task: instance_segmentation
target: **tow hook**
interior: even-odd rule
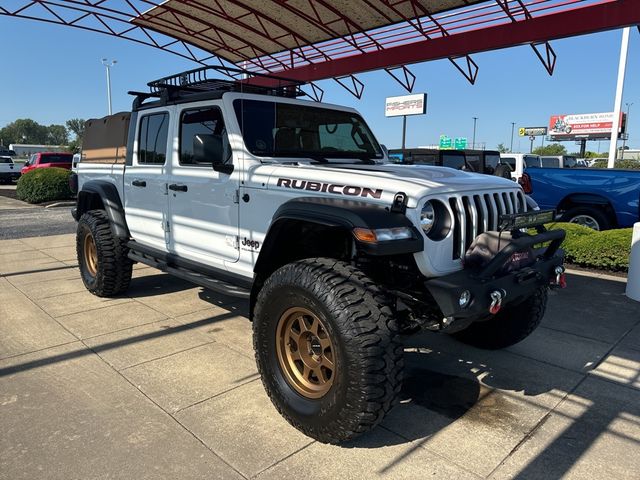
[[[551,287],[562,288],[566,288],[566,281],[565,268],[562,266],[556,266],[554,271],[555,275],[555,279],[551,283]]]
[[[489,308],[489,312],[493,315],[497,314],[500,310],[502,305],[502,301],[506,294],[503,290],[495,290],[490,293],[491,303]]]

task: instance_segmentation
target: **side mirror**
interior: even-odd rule
[[[234,165],[231,163],[213,163],[212,166],[213,166],[213,170],[219,172],[224,173],[230,175],[234,170]]]
[[[214,171],[224,173],[230,175],[234,170],[234,166],[231,161],[232,157],[232,151],[227,137],[226,132],[223,131],[221,141],[221,161],[214,161],[212,165]]]

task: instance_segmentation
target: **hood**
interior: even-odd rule
[[[417,165],[378,164],[376,165],[354,164],[317,165],[301,164],[297,165],[272,165],[267,188],[288,188],[370,199],[378,199],[389,204],[396,193],[403,192],[409,197],[409,208],[414,208],[420,199],[428,196],[446,194],[514,189],[521,188],[514,181],[494,176],[461,171],[449,168]]]

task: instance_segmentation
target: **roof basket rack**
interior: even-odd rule
[[[258,73],[238,68],[222,66],[206,66],[190,70],[148,82],[149,92],[128,92],[137,97],[134,101],[134,110],[138,108],[146,99],[154,97],[169,101],[188,97],[195,94],[210,92],[217,92],[221,94],[230,91],[287,97],[294,98],[300,96],[309,95],[300,88],[305,83],[300,81],[272,75]],[[250,79],[256,77],[268,78],[276,81],[275,85],[263,86],[250,83]],[[215,73],[221,73],[235,80],[229,80],[211,77]]]

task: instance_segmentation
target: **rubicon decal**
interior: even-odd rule
[[[277,185],[278,187],[282,187],[308,191],[325,192],[336,194],[359,197],[370,197],[380,199],[384,190],[357,186],[325,183],[285,178],[278,178]]]

